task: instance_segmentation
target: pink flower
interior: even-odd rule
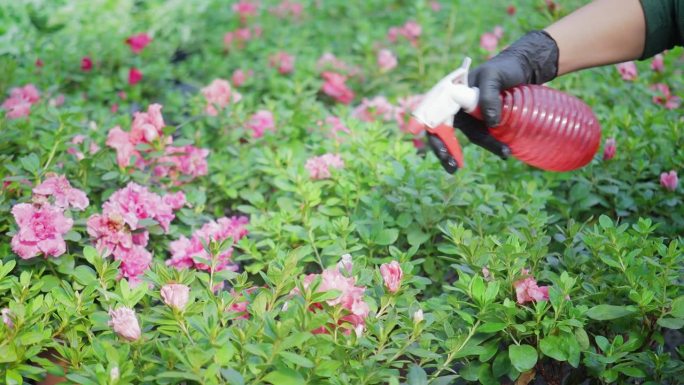
[[[531,277],[528,277],[521,280],[515,282],[514,285],[516,291],[517,301],[519,304],[523,304],[529,302],[545,301],[549,299],[548,292],[548,286],[543,286],[539,287],[535,279]]]
[[[409,121],[411,117],[411,114],[418,105],[422,100],[423,96],[421,95],[410,95],[410,96],[397,99],[398,105],[394,109],[395,120],[399,126],[400,130],[404,132],[411,132],[409,125]]]
[[[269,62],[271,67],[277,67],[279,73],[284,75],[291,73],[294,69],[294,64],[295,60],[294,56],[290,55],[285,52],[280,52],[270,57]]]
[[[204,112],[211,116],[215,116],[218,115],[218,111],[226,107],[231,103],[235,103],[241,101],[241,95],[237,92],[231,90],[230,82],[222,79],[215,79],[207,87],[203,87],[201,91],[207,102],[207,105]]]
[[[517,11],[515,6],[513,5],[509,5],[506,10],[507,14],[511,16],[515,15],[516,11]]]
[[[299,3],[287,0],[283,0],[278,6],[271,9],[271,12],[275,15],[281,18],[285,17],[290,16],[294,18],[299,18],[303,11],[303,5]]]
[[[377,64],[382,72],[386,72],[391,70],[397,66],[397,59],[395,55],[389,49],[383,49],[378,52],[377,57]]]
[[[86,56],[82,58],[81,61],[80,67],[83,72],[88,72],[92,70],[93,66],[93,62],[91,58],[87,56]]]
[[[394,43],[397,41],[399,34],[400,36],[401,29],[397,27],[390,27],[387,34],[387,38],[389,42]]]
[[[330,168],[334,168],[339,169],[344,167],[344,163],[339,155],[329,154],[323,154],[325,155],[309,158],[304,166],[309,172],[311,179],[317,180],[318,179],[326,179],[331,177]]]
[[[637,78],[638,72],[636,65],[633,61],[628,61],[630,62],[626,62],[618,64],[616,66],[623,80],[628,81],[632,81]]]
[[[254,71],[250,70],[246,72],[241,69],[237,69],[239,70],[235,70],[231,78],[232,83],[233,82],[234,87],[240,87],[246,82],[249,77],[253,76],[253,72]]]
[[[44,62],[39,58],[37,58],[34,63],[35,66],[40,68],[44,66]]]
[[[23,87],[15,87],[10,90],[10,97],[3,102],[2,107],[3,109],[7,110],[7,118],[11,119],[15,119],[27,116],[30,114],[30,107],[34,104],[38,102],[40,98],[40,94],[36,87],[32,84],[28,84]]]
[[[403,273],[402,269],[399,263],[395,260],[388,264],[388,263],[383,264],[380,266],[380,270],[384,283],[386,287],[391,293],[395,293],[399,290]]]
[[[248,0],[241,0],[232,6],[232,10],[240,15],[240,20],[244,23],[248,17],[256,16],[258,9],[258,4]]]
[[[480,45],[485,51],[492,52],[496,51],[498,46],[499,38],[494,33],[490,32],[485,32],[487,33],[482,34],[480,40]]]
[[[497,39],[501,39],[503,37],[504,31],[502,27],[498,25],[496,26],[495,26],[492,33],[496,36]]]
[[[616,152],[616,142],[615,138],[608,138],[605,143],[604,147],[603,160],[609,160],[611,159],[615,156]]]
[[[672,170],[669,172],[665,172],[661,173],[660,178],[660,184],[666,189],[670,191],[675,191],[678,185],[678,176],[676,170]]]
[[[66,244],[63,237],[73,226],[73,220],[64,216],[63,209],[48,204],[36,205],[24,203],[16,204],[12,209],[12,213],[19,227],[18,231],[13,237],[11,241],[12,250],[23,259],[29,259],[34,257],[41,253],[47,256],[60,256],[66,252]]]
[[[109,311],[110,319],[109,324],[119,336],[129,341],[133,341],[138,340],[141,336],[141,330],[134,311],[127,307],[119,307],[118,309]]]
[[[380,119],[383,121],[389,121],[393,119],[395,115],[395,109],[393,105],[387,101],[387,99],[383,96],[377,96],[372,99],[363,99],[361,104],[354,109],[352,113],[352,116],[360,120],[367,122],[372,122]]]
[[[129,70],[128,80],[128,84],[130,85],[134,85],[141,81],[143,77],[143,75],[141,71],[134,67]]]
[[[349,254],[343,254],[341,258],[337,265],[338,270],[342,272],[346,272],[348,275],[352,273],[353,265],[352,256]]]
[[[419,38],[422,32],[422,28],[417,22],[413,21],[407,21],[404,25],[400,31],[400,34],[409,41],[412,45],[417,46],[418,42],[418,38]]]
[[[131,158],[134,158],[134,162],[137,162],[142,159],[140,154],[136,149],[137,142],[135,142],[129,133],[122,130],[119,126],[116,126],[109,131],[106,143],[106,145],[116,150],[117,154],[117,162],[120,167],[126,167],[130,165]]]
[[[209,222],[204,225],[192,235],[191,240],[182,235],[178,240],[171,242],[170,246],[172,258],[166,261],[166,264],[181,269],[192,267],[202,270],[210,270],[211,266],[207,264],[211,260],[211,256],[204,247],[203,243],[222,242],[231,237],[233,243],[246,236],[248,232],[245,226],[248,222],[248,218],[244,217],[224,217],[214,221]],[[230,247],[216,257],[217,263],[214,271],[229,270],[235,271],[238,266],[231,262],[232,253],[232,248]]]
[[[140,278],[149,267],[152,260],[152,255],[142,246],[135,245],[127,250],[122,250],[117,258],[117,259],[121,261],[120,270],[121,276],[129,279],[129,282],[136,284],[140,282]]]
[[[678,96],[672,95],[669,88],[666,84],[662,83],[657,83],[651,87],[656,93],[652,99],[655,104],[663,105],[667,109],[674,109],[678,107],[680,103],[680,99]]]
[[[350,76],[354,76],[359,74],[360,70],[356,67],[351,66],[339,59],[333,54],[329,52],[326,52],[318,59],[317,64],[317,69],[320,71],[329,71],[348,74]]]
[[[165,125],[161,112],[162,106],[156,103],[149,106],[147,112],[136,112],[135,111],[130,133],[131,139],[135,144],[142,143],[152,143],[163,135],[163,129]]]
[[[354,93],[349,89],[345,83],[347,78],[346,76],[332,72],[323,72],[321,75],[325,82],[321,88],[324,93],[339,102],[345,104],[350,104],[354,97]]]
[[[660,73],[664,72],[664,58],[662,54],[656,54],[651,63],[651,69],[655,71]]]
[[[186,205],[186,197],[183,191],[178,191],[175,193],[171,193],[164,195],[162,199],[164,203],[170,206],[174,210],[178,210]]]
[[[159,223],[164,231],[168,231],[170,223],[175,217],[172,207],[165,203],[159,195],[149,191],[146,187],[141,186],[131,181],[126,187],[115,192],[110,197],[103,205],[103,214],[118,213],[123,217],[123,221],[129,226],[131,230],[135,230],[143,228],[140,222],[145,219],[152,219]]]
[[[187,285],[181,284],[166,284],[161,288],[160,293],[164,303],[170,307],[179,311],[184,309],[189,299],[189,295],[190,289]]]
[[[133,247],[133,238],[131,232],[125,225],[123,218],[119,213],[114,212],[106,215],[94,214],[87,221],[87,231],[99,252],[103,254],[107,251],[115,256],[116,259]],[[145,246],[145,244],[139,246]]]
[[[209,154],[209,150],[189,145],[179,147],[166,147],[165,151],[167,155],[160,157],[158,161],[161,164],[154,168],[154,175],[161,176],[170,177],[177,185],[182,184],[178,177],[182,175],[186,176],[188,181],[200,176],[207,175],[208,171],[208,166],[206,158]]]
[[[252,295],[259,287],[252,287],[247,289],[242,293],[237,292],[231,289],[231,296],[237,300],[228,307],[227,311],[239,314],[238,315],[237,319],[249,319],[250,315],[247,308],[249,304],[247,297],[248,295]],[[245,299],[242,301],[236,301],[239,299]]]
[[[349,133],[351,132],[348,127],[346,127],[340,118],[335,116],[329,116],[325,118],[325,123],[330,127],[331,133],[333,137],[337,138],[340,132]]]
[[[76,188],[72,188],[68,180],[63,176],[56,175],[49,177],[39,185],[33,189],[33,193],[46,196],[54,196],[56,207],[66,208],[70,206],[79,210],[84,210],[89,204],[88,198],[84,192]]]
[[[490,270],[489,270],[487,266],[486,266],[482,268],[482,274],[486,281],[487,280],[491,277],[491,275]]]
[[[14,323],[12,319],[12,314],[9,308],[2,308],[4,309],[0,310],[0,315],[1,313],[3,323],[5,324],[8,329],[13,329],[14,327]]]
[[[139,54],[150,42],[151,44],[152,38],[146,33],[140,33],[140,34],[129,36],[125,41],[129,46],[131,50],[134,54]]]
[[[344,277],[338,269],[326,269],[320,274],[311,274],[305,277],[303,281],[304,288],[308,288],[318,276],[321,278],[321,284],[317,287],[317,292],[325,292],[335,290],[340,292],[340,296],[325,301],[330,306],[339,306],[346,310],[347,314],[340,320],[340,324],[344,322],[351,324],[351,329],[347,329],[347,333],[354,329],[358,336],[362,332],[365,325],[365,321],[370,311],[368,304],[364,301],[363,296],[365,291],[365,287],[359,286],[355,286],[357,280],[353,277]],[[325,327],[314,331],[315,334],[326,333]]]
[[[257,138],[262,137],[266,130],[275,130],[275,124],[273,115],[270,111],[264,110],[260,110],[251,116],[250,120],[246,123],[246,127],[252,130],[253,137]]]

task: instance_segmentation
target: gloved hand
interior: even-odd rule
[[[490,135],[487,128],[495,127],[500,123],[502,106],[500,95],[503,90],[522,84],[542,84],[551,80],[557,76],[559,54],[557,45],[553,38],[545,31],[533,31],[524,36],[494,57],[469,73],[468,84],[472,87],[478,87],[480,91],[478,103],[483,116],[484,122],[474,118],[462,110],[455,116],[453,126],[461,130],[471,142],[495,154],[504,159],[510,155],[510,148]],[[458,167],[456,162],[451,156],[442,140],[436,136],[428,133],[428,143],[448,173],[454,173]]]

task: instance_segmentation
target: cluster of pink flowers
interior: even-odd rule
[[[235,87],[241,87],[248,79],[248,78],[253,76],[255,71],[251,70],[245,71],[241,69],[238,69],[233,72],[231,79],[232,82]]]
[[[151,263],[152,255],[145,249],[149,239],[149,234],[147,228],[150,224],[147,220],[154,220],[164,231],[168,233],[170,223],[175,217],[174,211],[185,205],[185,195],[180,192],[162,197],[144,187],[131,182],[124,188],[117,191],[104,203],[102,213],[92,215],[87,222],[87,231],[97,249],[102,253],[108,252],[117,260],[121,260],[120,271],[122,276],[135,283],[139,282],[141,276]]]
[[[248,0],[241,0],[232,5],[232,10],[240,16],[241,23],[245,24],[248,18],[255,16],[258,12],[259,6],[256,2]]]
[[[528,270],[524,269],[523,272],[524,278],[513,283],[516,293],[516,297],[518,304],[523,304],[529,302],[545,301],[549,299],[549,286],[539,286],[536,280],[530,275]]]
[[[36,87],[32,84],[28,84],[22,87],[18,87],[10,89],[10,96],[3,103],[1,107],[6,110],[6,117],[9,119],[15,119],[27,116],[30,114],[30,108],[40,100],[40,94]]]
[[[260,37],[262,33],[261,27],[255,26],[256,27],[248,28],[250,27],[239,28],[234,31],[228,32],[224,35],[223,41],[226,49],[237,48],[244,48],[246,43],[252,40]]]
[[[371,99],[363,98],[362,103],[353,110],[352,116],[364,122],[372,122],[379,119],[383,121],[390,121],[394,118],[396,113],[395,108],[384,96],[377,96]]]
[[[679,107],[680,103],[680,98],[677,96],[672,94],[669,87],[663,83],[658,83],[650,87],[657,93],[653,97],[653,102],[663,106],[667,109],[674,109]]]
[[[675,191],[678,185],[678,176],[676,170],[672,170],[669,172],[665,172],[661,173],[660,178],[660,184],[666,189],[670,191]]]
[[[335,154],[324,154],[324,155],[313,157],[308,159],[305,165],[305,167],[308,171],[312,179],[317,180],[330,178],[331,175],[330,168],[340,169],[344,167],[344,162],[340,156]]]
[[[301,17],[303,10],[303,5],[297,2],[288,0],[283,0],[280,4],[270,9],[270,12],[280,18],[291,17],[297,19]]]
[[[129,341],[137,341],[141,336],[141,330],[134,310],[124,306],[125,307],[120,307],[115,310],[110,310],[109,313],[110,319],[109,324],[112,328],[114,332],[122,338]]]
[[[278,72],[283,75],[291,73],[294,69],[295,57],[285,52],[279,52],[269,57],[269,63],[271,67],[277,68]]]
[[[217,220],[208,222],[195,232],[190,239],[182,236],[176,241],[171,242],[170,247],[172,251],[172,258],[166,261],[167,265],[182,269],[193,267],[202,270],[211,270],[210,264],[211,256],[202,243],[208,244],[212,242],[221,243],[230,237],[233,243],[246,236],[248,232],[245,226],[248,222],[248,218],[243,216],[235,216],[230,218],[224,217]],[[218,262],[214,267],[215,271],[229,270],[233,271],[237,270],[237,266],[231,260],[233,248],[229,247],[216,257]]]
[[[397,27],[391,27],[388,31],[387,38],[390,42],[395,43],[399,37],[402,37],[409,41],[413,46],[418,46],[418,40],[422,32],[422,28],[417,22],[413,21],[407,21],[403,26]]]
[[[239,102],[242,97],[240,93],[232,90],[229,81],[222,79],[215,79],[207,86],[201,89],[201,92],[207,102],[207,106],[205,108],[205,113],[211,116],[218,116],[218,111],[223,109],[230,104]]]
[[[325,301],[330,306],[339,306],[346,310],[347,314],[342,317],[339,322],[341,327],[346,323],[350,324],[351,328],[344,328],[347,334],[353,329],[359,337],[365,328],[365,321],[370,311],[368,304],[364,301],[363,296],[366,288],[362,286],[356,286],[356,277],[347,277],[337,268],[324,269],[321,274],[309,274],[303,280],[303,286],[306,290],[320,276],[321,282],[317,289],[317,292],[324,292],[335,290],[340,292],[340,296]],[[322,327],[313,331],[314,334],[322,334],[327,332],[326,327]],[[311,309],[318,309],[322,308],[322,304],[316,304]],[[292,294],[299,294],[299,290],[295,289]]]
[[[15,205],[12,209],[12,213],[19,228],[11,241],[12,250],[23,259],[30,259],[42,253],[47,256],[58,257],[66,252],[66,244],[63,236],[73,227],[73,219],[65,216],[65,210],[70,207],[77,210],[83,210],[88,206],[89,202],[84,192],[73,187],[64,176],[51,175],[33,189],[33,203],[22,203]]]
[[[146,33],[141,33],[134,35],[132,35],[125,40],[125,43],[128,44],[131,50],[135,54],[139,54],[146,46],[152,42],[152,38]]]
[[[390,71],[396,67],[398,63],[397,58],[391,50],[387,49],[382,49],[378,51],[377,58],[377,64],[379,68],[382,72],[386,72]]]
[[[636,65],[633,61],[630,61],[617,64],[616,67],[621,76],[623,80],[628,81],[634,81],[638,75],[638,71]]]
[[[347,104],[351,103],[354,98],[354,93],[346,84],[347,76],[333,72],[323,72],[321,75],[324,80],[324,83],[321,88],[322,92],[340,103]]]
[[[262,137],[267,130],[271,131],[275,130],[275,121],[273,115],[270,111],[266,110],[259,110],[251,116],[249,120],[246,124],[246,127],[252,131],[252,135],[254,138],[258,138]]]
[[[607,139],[604,145],[603,160],[609,160],[613,158],[615,156],[617,148],[615,138],[612,137]]]
[[[499,41],[503,35],[503,28],[497,25],[492,32],[487,32],[481,35],[480,42],[480,46],[486,51],[492,53],[496,51],[498,47]]]
[[[651,69],[655,71],[660,73],[664,72],[664,58],[663,54],[658,54],[653,57],[651,64]]]
[[[181,184],[180,177],[184,176],[191,180],[198,176],[207,175],[207,166],[206,157],[210,154],[208,150],[189,145],[178,147],[172,146],[173,137],[164,135],[163,129],[165,125],[161,111],[162,106],[158,104],[151,104],[146,112],[135,112],[130,132],[125,132],[118,126],[111,129],[107,139],[106,144],[117,151],[117,162],[120,167],[129,167],[132,158],[135,166],[140,168],[148,166],[153,168],[155,177],[170,177],[176,184]],[[150,144],[150,149],[142,153],[136,147],[141,144]],[[159,158],[148,154],[155,154],[161,149],[164,155]]]

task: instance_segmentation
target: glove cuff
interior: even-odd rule
[[[557,76],[558,72],[559,49],[554,39],[544,30],[529,32],[504,51],[514,55],[520,60],[525,72],[527,83],[534,84],[542,84],[552,80]]]

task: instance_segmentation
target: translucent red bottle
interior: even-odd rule
[[[491,135],[509,146],[513,156],[528,164],[548,171],[569,171],[582,167],[590,162],[599,148],[601,133],[600,124],[590,108],[578,98],[547,87],[536,85],[522,85],[502,92],[502,112],[500,124],[490,130]],[[462,108],[476,118],[481,118],[477,105],[479,90],[467,86],[467,71],[471,60],[466,59],[463,66],[440,81],[425,97],[413,114],[420,124],[414,125],[414,129],[420,126],[432,133],[438,135],[445,143],[450,152],[462,168],[462,158],[460,147],[453,134],[450,119]]]

